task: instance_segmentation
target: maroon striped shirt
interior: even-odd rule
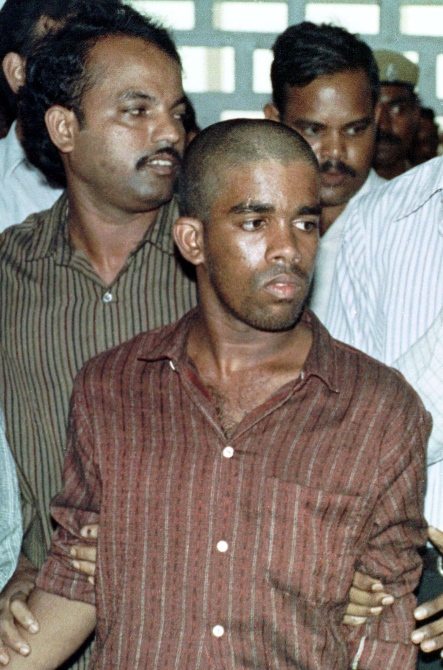
[[[55,594],[96,604],[98,619],[95,650],[91,667],[160,670],[296,668],[326,670],[415,668],[415,651],[408,638],[413,628],[413,592],[421,570],[416,547],[425,543],[425,522],[422,515],[425,450],[430,421],[414,391],[392,370],[332,338],[310,313],[303,316],[313,329],[313,344],[300,378],[284,386],[243,419],[229,441],[220,426],[213,403],[185,352],[192,312],[175,325],[140,336],[91,360],[77,378],[73,395],[64,489],[54,502],[53,513],[60,526],[37,585]],[[397,600],[377,619],[355,630],[341,624],[355,567],[381,579]],[[95,592],[85,577],[72,571],[68,551],[85,522],[100,521],[100,538]]]

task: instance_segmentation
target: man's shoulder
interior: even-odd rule
[[[178,332],[181,331],[190,317],[191,312],[189,312],[177,322],[163,326],[151,331],[145,331],[120,344],[93,357],[87,362],[79,373],[79,377],[91,379],[95,378],[101,380],[109,374],[115,379],[122,378],[131,373],[139,362],[144,365],[163,358],[168,358],[169,347],[175,342]]]
[[[0,262],[6,262],[29,252],[40,241],[41,236],[48,237],[53,233],[49,230],[51,213],[59,201],[56,201],[52,208],[45,210],[33,213],[26,217],[23,222],[9,226],[0,233]]]
[[[353,377],[357,385],[365,385],[368,395],[376,393],[378,397],[385,394],[391,398],[394,393],[402,397],[406,403],[412,402],[421,410],[423,406],[417,393],[398,370],[387,365],[356,348],[332,337],[338,377],[343,384],[348,386],[351,379],[350,370],[354,371]]]
[[[366,227],[378,227],[390,224],[405,217],[414,212],[418,212],[429,200],[435,194],[443,191],[443,157],[438,157],[408,171],[402,175],[371,190],[350,204],[347,213],[347,229],[359,223]]]

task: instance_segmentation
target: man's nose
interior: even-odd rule
[[[155,119],[151,137],[153,142],[157,143],[161,143],[163,142],[168,145],[183,145],[185,133],[181,120],[175,117],[167,111],[159,111]]]
[[[280,221],[269,231],[267,251],[268,259],[272,262],[280,262],[291,263],[301,261],[301,256],[296,229],[292,225],[285,221]]]
[[[320,150],[321,154],[320,159],[320,163],[328,159],[342,159],[344,156],[346,151],[346,147],[344,139],[341,133],[337,131],[329,133],[323,138]]]
[[[380,106],[380,111],[378,121],[378,128],[383,131],[388,133],[392,132],[392,123],[391,116],[389,112],[389,108],[386,105],[382,104]]]

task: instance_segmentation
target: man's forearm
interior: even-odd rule
[[[30,636],[26,631],[22,631],[24,637],[29,640],[32,650],[30,655],[26,658],[12,652],[8,670],[54,670],[74,653],[95,628],[96,614],[95,607],[89,604],[78,601],[74,601],[51,594],[36,588],[32,593],[29,599],[29,604],[40,624],[40,630],[38,634]]]

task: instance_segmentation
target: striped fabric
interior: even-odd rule
[[[111,286],[105,286],[85,257],[71,248],[66,231],[66,199],[63,195],[50,211],[28,217],[26,222],[10,229],[0,236],[0,392],[5,414],[7,436],[18,467],[21,492],[24,500],[25,553],[35,565],[40,566],[45,558],[52,534],[49,509],[51,499],[61,489],[61,477],[65,448],[68,405],[74,379],[78,371],[89,358],[142,332],[174,321],[196,304],[195,285],[183,272],[175,259],[170,227],[177,216],[176,203],[165,206],[137,249],[130,255],[126,266]]]
[[[334,337],[351,344],[389,365],[393,364],[401,356],[427,331],[443,307],[443,156],[419,166],[364,197],[349,207],[341,247],[338,254],[329,307],[324,322]],[[428,490],[425,504],[426,517],[431,524],[443,529],[443,461],[439,460],[428,467]],[[439,397],[443,395],[443,379],[441,379]],[[409,369],[405,367],[404,373],[408,377]],[[425,404],[427,395],[422,395]]]
[[[413,627],[413,590],[420,574],[420,561],[415,549],[425,541],[422,500],[425,441],[429,430],[428,417],[416,395],[396,373],[344,345],[335,343],[313,315],[305,314],[304,319],[313,329],[314,340],[301,378],[286,385],[243,419],[229,441],[224,437],[211,399],[186,355],[187,336],[193,312],[175,326],[139,336],[124,345],[93,359],[78,376],[74,391],[65,474],[65,487],[54,503],[53,516],[61,524],[38,582],[41,589],[98,605],[97,642],[91,669],[230,670],[262,669],[347,670],[352,666],[365,670],[413,670],[416,652],[408,640]],[[341,624],[355,565],[381,579],[398,600],[376,621],[354,630]],[[72,570],[67,552],[84,522],[101,522],[96,589]]]
[[[18,484],[15,469],[14,462],[7,443],[4,432],[4,424],[2,412],[0,411],[0,533],[0,591],[5,586],[15,569],[20,550],[22,537],[22,524]]]

